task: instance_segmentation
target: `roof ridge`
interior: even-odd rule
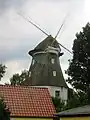
[[[41,87],[29,86],[18,85],[14,86],[16,85],[4,85],[0,84],[0,86],[5,87],[13,87],[18,88],[16,87],[21,88],[26,88],[39,89],[49,89],[45,87]]]

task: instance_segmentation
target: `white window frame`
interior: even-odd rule
[[[59,90],[55,90],[55,97],[60,98],[60,91]]]
[[[53,57],[51,60],[52,65],[53,64],[55,63],[55,59]]]
[[[56,76],[56,71],[54,69],[53,74],[53,76]]]

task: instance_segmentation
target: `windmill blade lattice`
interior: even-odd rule
[[[34,23],[30,20],[20,13],[18,12],[17,14],[19,15],[28,22],[30,23],[42,32],[46,35],[49,36],[49,34],[47,33]],[[60,27],[60,28],[57,33],[55,37],[52,42],[51,47],[52,45],[56,39],[56,38],[60,32],[65,22],[66,18],[65,18],[61,26]],[[59,42],[58,44],[71,54],[72,54],[72,52],[61,44]]]
[[[30,23],[42,32],[46,35],[49,36],[49,34],[48,34],[38,26],[30,20],[20,13],[17,14],[19,15],[23,18],[28,22]]]

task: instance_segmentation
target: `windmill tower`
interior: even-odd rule
[[[66,82],[65,82],[63,74],[61,68],[59,58],[60,57],[64,54],[60,52],[62,51],[61,50],[60,46],[61,46],[69,52],[70,52],[69,50],[59,43],[58,42],[56,39],[56,38],[58,35],[64,23],[64,20],[63,23],[60,28],[55,37],[53,37],[50,35],[49,35],[39,27],[31,21],[26,19],[27,18],[23,18],[25,19],[36,27],[45,34],[48,36],[32,50],[29,51],[29,55],[33,56],[32,57],[32,60],[29,71],[29,79],[28,79],[24,81],[24,85],[28,85],[36,87],[44,87],[48,88],[49,92],[50,92],[51,96],[60,98],[66,102],[68,98],[67,99],[68,93],[68,88]]]
[[[49,89],[51,96],[58,97],[59,97],[64,100],[66,101],[67,99],[67,85],[64,79],[60,64],[59,57],[62,56],[61,50],[59,45],[57,41],[56,42],[56,39],[54,43],[53,40],[53,38],[51,35],[49,36],[34,48],[34,50],[29,51],[29,55],[33,56],[32,57],[32,60],[29,72],[30,74],[30,80],[27,81],[27,85],[35,86],[40,87],[47,87]],[[53,43],[54,44],[51,43],[53,42]],[[50,45],[52,44],[52,46]]]

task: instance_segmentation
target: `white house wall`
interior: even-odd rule
[[[67,99],[67,93],[68,95],[67,91],[68,92],[67,88],[64,88],[64,86],[61,90],[61,87],[49,86],[48,87],[49,91],[51,96],[55,97],[55,91],[60,91],[60,97],[61,99],[66,101]]]
[[[49,92],[52,97],[55,97],[55,91],[60,91],[60,96],[61,100],[67,101],[68,97],[68,89],[64,87],[60,88],[62,87],[49,86],[31,86],[34,87],[39,87],[44,88],[48,88]]]

